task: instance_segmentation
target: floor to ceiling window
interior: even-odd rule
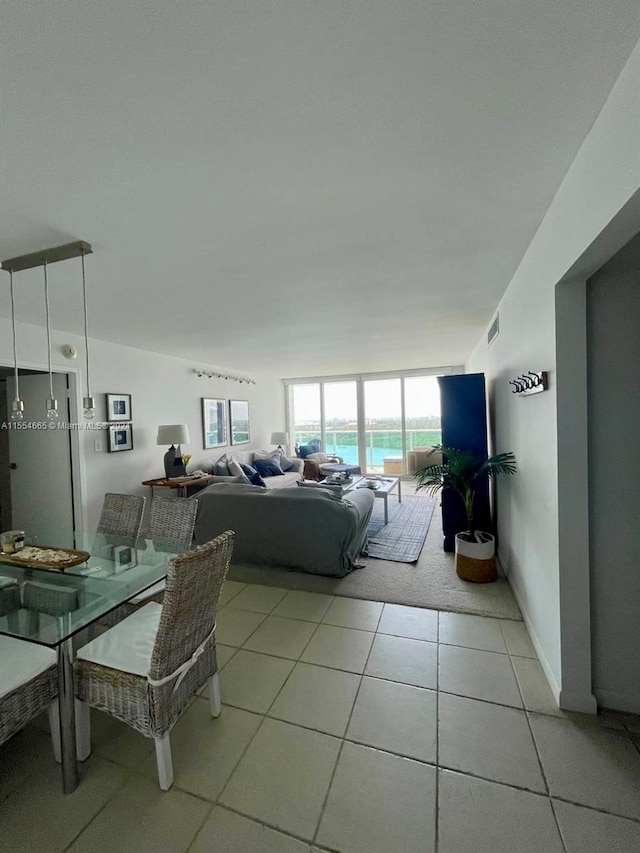
[[[340,455],[346,463],[359,465],[364,472],[397,475],[407,474],[407,454],[414,449],[440,443],[440,400],[437,375],[411,373],[407,375],[377,377],[373,375],[334,379],[328,377],[313,382],[288,380],[289,430],[293,443],[303,444],[312,438],[319,438],[326,452]]]
[[[357,388],[355,380],[345,382],[326,382],[322,384],[324,404],[324,445],[327,453],[333,453],[341,456],[346,464],[359,465]]]

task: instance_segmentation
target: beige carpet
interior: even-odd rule
[[[436,508],[418,563],[401,563],[369,558],[362,559],[365,568],[354,571],[343,578],[332,578],[284,570],[236,564],[230,568],[229,578],[236,581],[357,598],[518,620],[523,619],[506,579],[501,578],[490,584],[474,584],[460,580],[455,573],[454,556],[442,551],[442,531],[439,506]],[[407,484],[406,492],[411,493],[411,484]]]

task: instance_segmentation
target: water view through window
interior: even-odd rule
[[[359,465],[363,471],[396,475],[411,473],[411,450],[428,447],[441,441],[439,389],[436,376],[412,376],[386,379],[356,380],[290,385],[291,433],[298,444],[304,444],[315,437],[320,439],[326,452],[340,455],[346,464]],[[362,390],[360,407],[358,400],[358,384]]]

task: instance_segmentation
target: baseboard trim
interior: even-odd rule
[[[596,688],[594,692],[599,705],[604,708],[635,714],[640,714],[640,696],[609,690]]]
[[[596,714],[598,705],[595,696],[590,693],[586,695],[582,694],[572,694],[562,690],[561,684],[558,682],[535,631],[530,617],[525,607],[523,597],[518,589],[517,585],[511,577],[506,564],[498,550],[496,557],[501,571],[509,584],[521,612],[532,642],[555,701],[559,708],[591,714]]]

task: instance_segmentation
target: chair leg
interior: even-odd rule
[[[79,699],[75,699],[76,750],[78,761],[85,761],[91,753],[90,706]],[[48,711],[49,725],[51,734],[54,758],[57,763],[62,762],[61,751],[59,709],[58,700],[56,699],[50,703]]]
[[[210,710],[212,717],[217,718],[221,712],[221,698],[218,674],[216,671],[208,680],[208,691],[210,707]]]
[[[165,791],[170,789],[173,783],[173,771],[170,739],[170,735],[168,732],[162,737],[154,739],[155,747],[158,778],[160,788]]]

